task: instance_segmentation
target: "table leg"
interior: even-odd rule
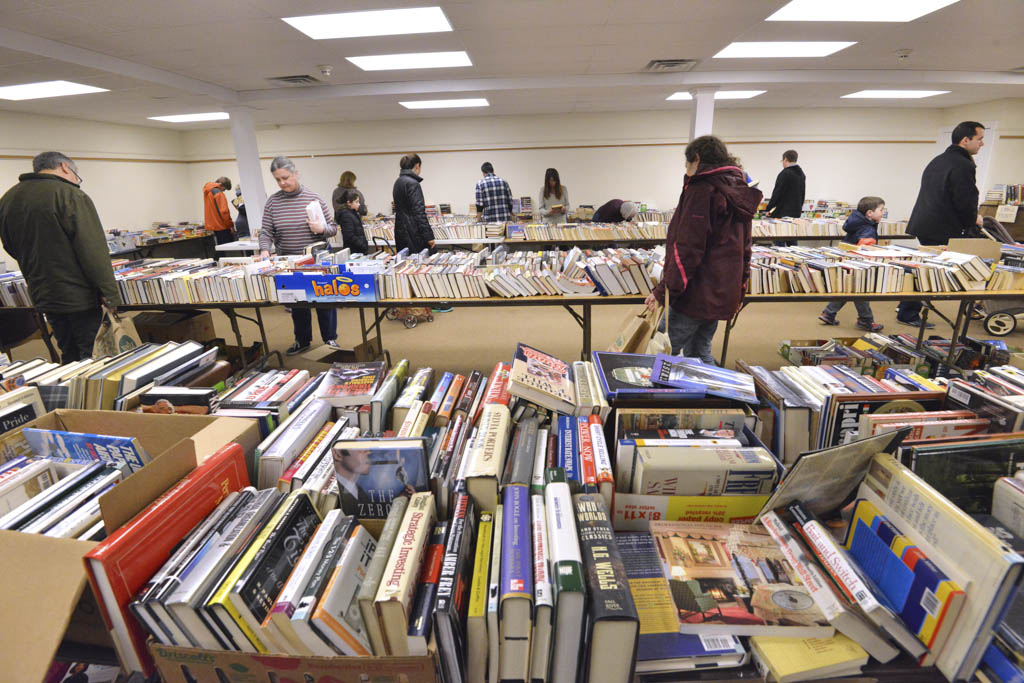
[[[955,347],[961,336],[961,328],[965,317],[970,317],[965,314],[969,307],[973,307],[973,302],[962,300],[959,305],[956,320],[953,329],[950,342],[950,346],[946,361],[947,368],[953,369],[953,361],[955,354]],[[963,330],[966,331],[966,325]]]
[[[248,364],[242,337],[238,323],[236,311],[232,308],[225,308],[224,311],[229,319],[233,331],[235,335],[238,352],[240,356],[241,372],[244,373],[248,368]]]
[[[34,311],[34,315],[43,341],[49,353],[51,361],[57,363],[61,362],[59,356],[52,343],[52,335],[48,324],[43,314],[38,311]]]
[[[271,355],[276,355],[279,363],[279,367],[284,368],[284,362],[280,351],[276,350],[272,351],[269,348],[265,327],[261,311],[259,307],[254,307],[256,323],[258,327],[263,347],[263,354],[268,360]]]
[[[582,307],[583,309],[583,320],[582,324],[583,334],[582,359],[585,361],[590,360],[592,353],[591,354],[592,312],[592,306],[588,303],[584,303]]]
[[[366,326],[365,315],[365,309],[360,306],[358,310],[359,314],[362,342],[364,345],[368,340],[368,334]]]
[[[921,319],[918,332],[918,338],[915,350],[919,352],[921,350],[923,343],[925,331],[927,326],[927,322],[930,309],[930,306],[924,306],[921,311],[920,317]]]
[[[726,322],[725,333],[724,332],[722,351],[719,363],[720,367],[726,367],[726,361],[731,332],[738,320],[739,315],[746,306],[748,302],[744,301],[740,308],[732,318]],[[683,353],[681,349],[679,353]]]

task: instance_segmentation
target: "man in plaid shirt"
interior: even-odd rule
[[[508,183],[503,179],[495,175],[493,166],[490,162],[486,162],[480,167],[484,177],[477,183],[475,191],[477,210],[482,216],[482,220],[486,222],[504,222],[512,219],[512,194]]]

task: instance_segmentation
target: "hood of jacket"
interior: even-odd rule
[[[696,183],[710,183],[714,189],[724,197],[728,206],[739,216],[745,219],[751,219],[755,214],[763,195],[760,190],[748,186],[745,181],[743,170],[735,166],[726,166],[714,168],[699,166],[696,175],[687,178],[685,183],[687,188]]]
[[[210,194],[214,194],[219,193],[224,191],[219,184],[214,181],[205,183],[203,187],[203,192],[204,196]]]

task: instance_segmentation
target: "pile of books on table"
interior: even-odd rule
[[[609,242],[631,240],[665,239],[667,232],[667,224],[660,222],[602,224],[596,223],[583,223],[579,224],[567,223],[555,225],[543,224],[508,224],[505,238],[509,241],[523,240],[532,241],[605,241]]]

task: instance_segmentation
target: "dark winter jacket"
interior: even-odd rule
[[[783,169],[778,175],[766,210],[775,218],[786,217],[800,217],[805,197],[805,175],[799,165],[793,164]]]
[[[343,238],[343,245],[354,253],[368,254],[368,243],[366,238],[362,220],[358,213],[346,206],[336,212],[335,220],[339,227]]]
[[[395,232],[396,252],[408,248],[412,254],[429,248],[428,242],[435,239],[425,212],[425,202],[420,184],[423,179],[410,169],[403,169],[393,185],[393,198],[395,206]]]
[[[596,210],[592,218],[593,222],[602,223],[616,223],[626,221],[621,214],[621,207],[624,201],[620,199],[611,199]]]
[[[358,212],[360,216],[365,216],[368,214],[368,210],[365,199],[361,191],[354,187],[352,188],[346,188],[339,185],[333,190],[332,197],[332,201],[333,207],[336,212],[341,210],[343,208],[343,204],[341,198],[344,192],[348,189],[354,190],[358,195],[360,202],[360,207]]]
[[[865,215],[858,210],[854,210],[847,219],[843,226],[843,230],[848,234],[843,238],[843,242],[856,245],[861,239],[877,239],[878,235],[877,230],[878,223],[871,220]]]
[[[694,176],[686,178],[679,202],[668,229],[663,277],[653,293],[663,302],[665,287],[670,291],[669,303],[672,309],[697,320],[728,320],[737,312],[742,302],[750,271],[751,247],[751,220],[762,198],[761,191],[747,186],[741,169],[731,166],[710,169],[701,165]]]
[[[104,231],[92,200],[78,185],[53,174],[41,173],[21,174],[18,183],[0,198],[0,236],[4,249],[15,258],[28,286],[29,294],[35,307],[40,311],[52,313],[72,313],[99,309],[102,296],[114,307],[121,303]]]
[[[922,175],[920,190],[909,220],[907,233],[945,245],[950,238],[962,236],[965,231],[976,224],[979,196],[976,180],[976,166],[969,152],[956,145],[950,145],[945,151],[929,162]]]

